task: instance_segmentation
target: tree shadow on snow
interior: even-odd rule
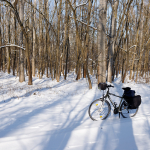
[[[82,98],[82,96],[77,102],[75,106],[68,112],[67,117],[65,121],[60,127],[52,131],[48,131],[48,133],[43,135],[43,138],[40,144],[39,142],[39,145],[43,147],[42,150],[53,150],[53,147],[52,149],[50,148],[52,145],[55,146],[60,150],[64,149],[69,140],[70,137],[73,130],[80,126],[81,122],[85,116],[87,112],[88,106],[86,106],[77,112],[73,118],[71,120],[70,118],[73,112],[78,108],[78,104],[79,104]],[[24,125],[31,119],[42,113],[46,110],[50,110],[59,105],[60,105],[61,101],[61,98],[59,98],[51,103],[37,108],[30,112],[26,114],[21,114],[15,117],[15,121],[11,121],[13,122],[7,124],[3,129],[0,129],[0,138],[4,138],[5,137],[14,135],[17,130],[25,127]],[[28,97],[30,93],[34,93],[37,89],[35,89],[25,94],[19,97]],[[71,106],[71,102],[72,96],[70,95],[66,95],[62,98],[65,99],[65,97],[68,99],[70,99],[70,101],[68,100],[69,105]],[[18,109],[11,113],[21,112],[26,110],[26,106],[23,108]],[[23,149],[27,149],[25,144],[22,143],[19,138],[18,142],[21,146]],[[62,83],[59,84],[54,86],[56,89],[56,87],[60,87]],[[50,90],[46,88],[42,88],[44,89],[40,89],[43,91]],[[82,87],[78,86],[76,88],[77,90],[81,90],[79,89]],[[4,101],[8,102],[10,101],[10,98]],[[70,92],[73,92],[74,89],[71,89],[70,87]],[[63,110],[61,112],[62,114],[65,110],[65,108],[64,107]],[[50,117],[51,116],[54,115],[50,113]],[[82,95],[83,97],[86,93],[83,95]],[[55,148],[54,146],[54,150],[55,150]],[[65,133],[67,132],[68,134]],[[36,147],[38,146],[37,144]]]
[[[89,106],[86,106],[80,110],[78,112],[75,116],[70,119],[72,114],[73,112],[74,114],[75,109],[77,109],[80,102],[82,98],[80,98],[74,107],[69,113],[66,118],[64,123],[59,127],[57,129],[53,130],[49,136],[50,137],[46,137],[46,139],[43,139],[39,145],[42,145],[42,150],[62,150],[66,149],[67,143],[68,143],[71,136],[73,132],[74,131],[83,123],[88,119],[84,119],[87,113],[88,107]],[[70,100],[70,104],[71,106],[71,102]]]

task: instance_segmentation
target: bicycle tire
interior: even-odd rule
[[[128,106],[126,105],[128,105],[126,101],[123,101],[120,108],[122,117],[124,118],[128,118],[133,117],[137,114],[139,107],[136,109],[128,109]]]
[[[103,98],[95,100],[90,104],[88,111],[88,113],[90,117],[93,121],[103,120],[107,118],[110,112],[111,108],[110,103],[106,100],[104,101],[104,105],[101,111],[97,109],[101,108],[99,107],[102,106]],[[106,112],[103,111],[107,110],[106,111]]]

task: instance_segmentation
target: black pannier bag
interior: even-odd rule
[[[129,98],[130,96],[130,98],[135,96],[135,91],[133,90],[125,90],[124,93],[124,98]]]
[[[106,90],[107,86],[107,84],[105,83],[99,83],[98,86],[98,88],[102,90]]]
[[[129,106],[129,109],[137,109],[141,103],[141,96],[140,95],[136,95],[135,97],[135,92],[133,89],[132,91],[130,87],[123,88],[124,91],[124,96],[123,94],[124,99],[128,102]]]
[[[129,109],[137,109],[141,103],[141,97],[142,96],[138,95],[130,98],[125,99],[129,104]]]

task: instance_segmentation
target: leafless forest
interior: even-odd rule
[[[95,75],[97,79],[98,83],[103,82],[112,82],[120,73],[123,84],[126,76],[129,75],[129,79],[137,82],[141,77],[145,83],[148,83],[150,79],[150,6],[150,0],[0,0],[0,71],[11,73],[15,76],[19,76],[19,81],[22,82],[25,80],[25,76],[29,76],[28,84],[32,86],[32,77],[37,76],[41,79],[45,73],[48,78],[55,79],[59,82],[60,76],[64,76],[65,81],[68,72],[73,71],[76,73],[76,80],[87,77],[90,90],[92,87],[90,76]]]

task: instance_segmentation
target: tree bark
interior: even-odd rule
[[[64,78],[66,81],[67,73],[67,69],[68,57],[68,53],[69,49],[68,51],[69,47],[69,23],[68,8],[68,3],[66,0],[65,5],[65,29],[64,34],[63,49],[63,54],[62,59],[64,55],[66,52],[66,58],[65,73]],[[67,53],[66,51],[67,49]]]
[[[33,20],[33,49],[32,62],[32,74],[35,78],[35,63],[36,49],[36,31],[35,27],[36,15],[36,11],[34,7],[33,12],[32,18]],[[36,0],[34,0],[34,5],[36,8]]]
[[[1,21],[1,11],[2,13],[1,8],[1,4],[0,7],[0,47],[2,46],[2,39],[1,26],[2,22]],[[1,71],[2,67],[2,48],[0,48],[0,71]]]
[[[141,63],[144,50],[143,43],[143,26],[144,16],[144,12],[140,12],[142,13],[141,17],[141,21],[140,28],[141,29],[140,34],[140,52],[139,61],[137,66],[137,70],[135,82],[137,83],[138,76],[141,74],[139,72],[141,68]],[[143,10],[143,0],[142,1],[142,3],[141,8],[142,6],[141,10]]]
[[[114,74],[113,76],[114,72],[114,42],[116,31],[116,23],[117,13],[118,5],[119,1],[117,0],[118,1],[113,2],[115,1],[112,1],[112,9],[111,22],[110,31],[110,35],[109,44],[110,44],[108,52],[109,51],[108,67],[108,76],[107,81],[111,83],[113,80]]]
[[[7,6],[7,10],[6,14],[7,12],[6,26],[6,39],[7,43],[5,44],[10,43],[10,17],[9,13],[10,13],[8,9],[8,8]],[[7,73],[10,74],[10,47],[6,47],[7,59]]]
[[[12,64],[13,74],[15,77],[15,72],[16,62],[17,56],[16,55],[16,51],[12,52],[13,55],[12,60]],[[17,35],[16,34],[17,30],[16,23],[16,19],[15,14],[13,18],[14,18],[14,30],[15,34],[14,35],[14,40],[16,46],[17,44]],[[15,49],[14,48],[14,50],[15,50]]]
[[[43,78],[42,77],[42,41],[43,43],[42,38],[42,18],[40,14],[39,17],[39,64],[38,69],[39,67],[38,71],[39,79]],[[39,9],[41,12],[42,10],[42,0],[39,0],[39,6],[40,4]]]
[[[65,70],[65,74],[64,78],[66,81],[67,75],[67,71],[68,67],[67,62],[68,64],[68,55],[70,46],[69,41],[69,36],[67,39],[67,45],[66,50],[67,48],[66,57],[66,61]]]
[[[135,45],[136,45],[133,52],[132,64],[130,68],[130,75],[129,79],[131,80],[131,76],[132,78],[133,79],[134,79],[134,75],[135,71],[133,74],[133,68],[135,63],[135,59],[137,47],[139,38],[139,33],[140,23],[142,12],[142,10],[143,6],[142,8],[143,3],[141,3],[140,15],[138,20],[137,23],[137,28],[135,41]]]
[[[98,71],[98,83],[99,83],[103,82],[102,83],[106,82],[106,59],[105,44],[105,39],[106,37],[105,33],[106,25],[106,20],[107,4],[107,0],[102,0],[104,1],[100,1],[99,11],[100,9],[99,16],[98,31],[98,44],[97,42],[98,46],[98,69],[97,67]]]
[[[90,78],[88,70],[88,62],[89,48],[89,32],[90,18],[92,4],[90,0],[89,1],[88,11],[87,24],[86,35],[85,48],[84,47],[85,51],[85,54],[84,67],[87,67],[85,69],[87,77],[88,77],[89,87],[89,89],[92,89],[91,79]]]
[[[19,51],[19,58],[20,56],[19,61],[19,82],[21,82],[25,81],[24,68],[24,56],[23,51],[21,48]],[[24,20],[24,0],[19,0],[20,5],[19,12],[21,22],[25,21]],[[23,32],[21,29],[20,36],[20,45],[22,48],[23,44]]]
[[[57,53],[56,64],[56,78],[57,82],[59,82],[60,74],[59,67],[59,63],[60,59],[59,61],[60,55],[59,56],[60,52],[59,53],[60,49],[59,51],[60,45],[60,24],[61,14],[62,4],[62,0],[60,0],[58,13],[57,16],[58,14],[58,19],[57,32],[57,47],[56,45],[57,49]]]

